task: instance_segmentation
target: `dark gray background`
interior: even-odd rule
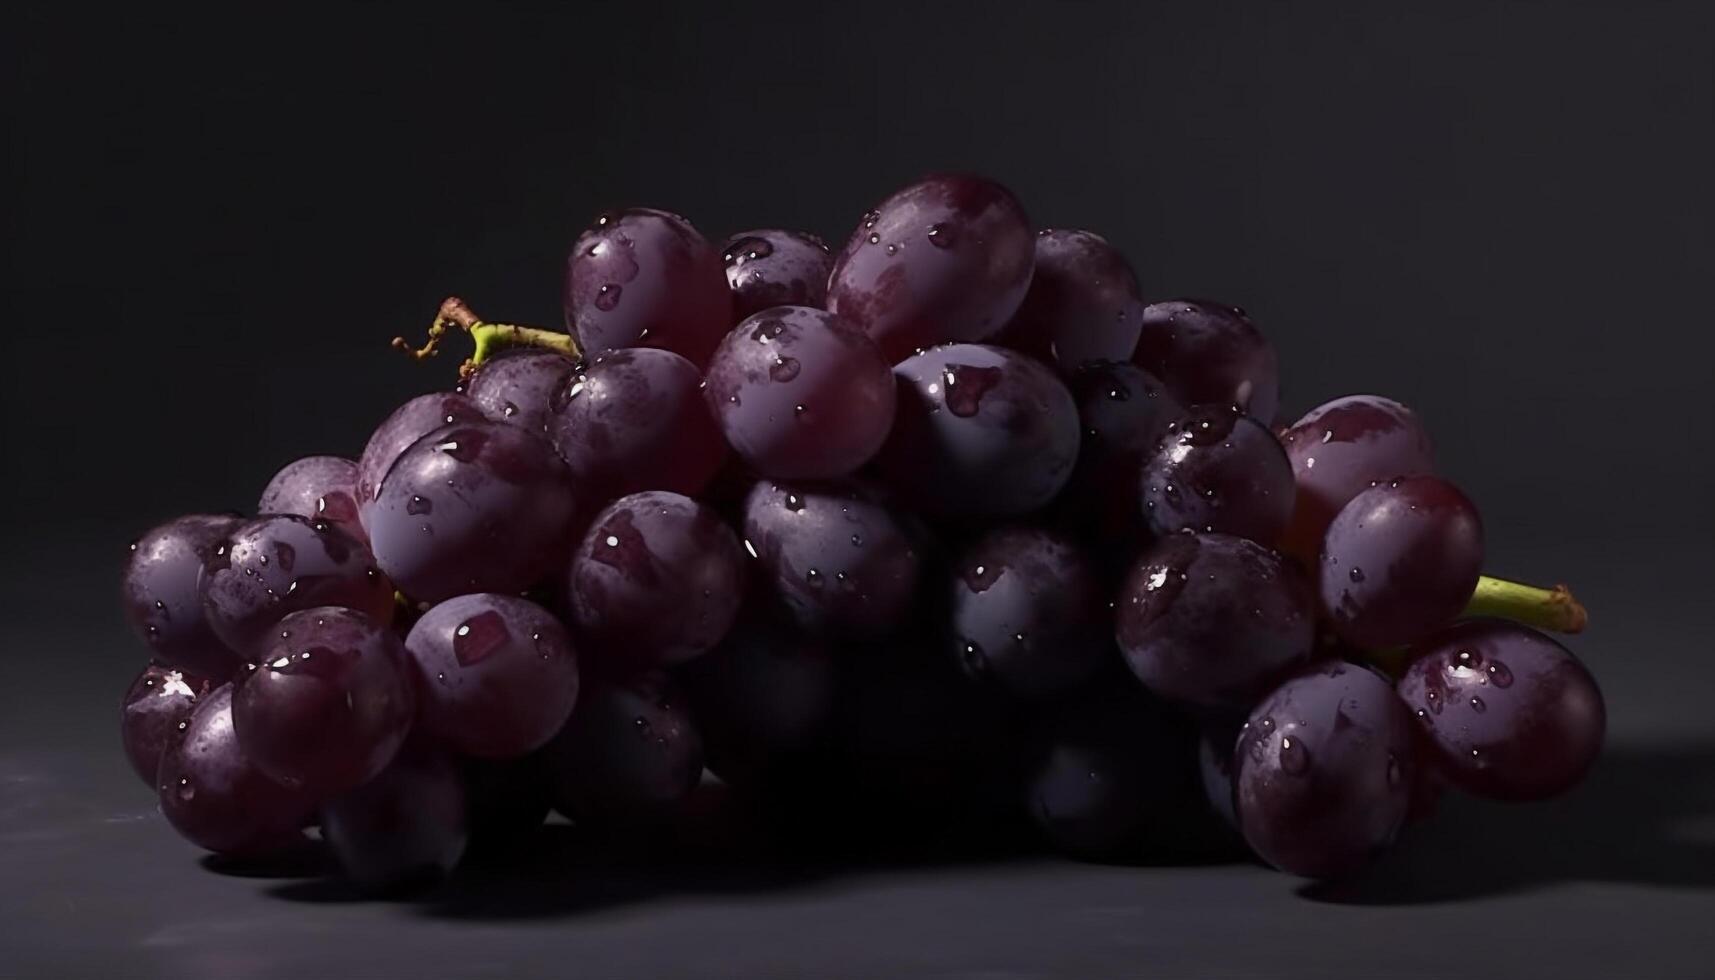
[[[462,974],[1383,975],[1715,975],[1715,691],[1705,574],[1713,534],[1708,286],[1715,268],[1715,19],[1708,4],[1247,4],[951,6],[588,4],[545,15],[432,17],[409,9],[202,15],[12,11],[7,28],[6,341],[0,701],[0,974],[238,976]],[[1116,870],[1047,859],[748,870],[714,853],[690,870],[628,867],[573,853],[510,894],[497,882],[422,905],[348,904],[294,882],[213,875],[160,822],[118,755],[115,702],[143,656],[120,622],[113,594],[125,540],[158,520],[193,509],[246,508],[276,466],[306,452],[352,453],[393,403],[448,380],[387,351],[388,337],[422,330],[442,295],[456,291],[492,318],[555,324],[563,249],[599,207],[637,203],[687,212],[711,238],[754,225],[802,226],[839,242],[867,206],[922,171],[980,169],[1013,186],[1038,224],[1091,227],[1127,250],[1150,296],[1209,295],[1246,306],[1280,349],[1288,412],[1352,390],[1385,392],[1416,406],[1433,426],[1444,467],[1484,508],[1493,571],[1577,587],[1594,625],[1575,645],[1605,686],[1612,748],[1591,782],[1568,799],[1530,809],[1458,804],[1369,878],[1331,895],[1250,866]]]

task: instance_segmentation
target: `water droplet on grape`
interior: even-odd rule
[[[1365,576],[1360,567],[1354,566],[1349,571],[1349,577],[1352,582],[1359,583],[1365,581]]]
[[[934,224],[928,229],[927,237],[931,244],[939,248],[946,249],[952,248],[957,244],[958,236],[956,226],[943,222]]]
[[[622,291],[622,286],[610,283],[601,285],[594,301],[596,308],[605,312],[613,310],[619,301]]]
[[[777,382],[789,382],[797,378],[800,372],[800,362],[793,357],[777,356],[774,363],[770,368],[769,373],[771,379]]]
[[[1310,769],[1311,760],[1309,751],[1302,741],[1289,736],[1283,736],[1281,741],[1280,756],[1281,770],[1291,775],[1302,775]]]

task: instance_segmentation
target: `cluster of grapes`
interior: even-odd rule
[[[1088,858],[1141,859],[1200,824],[1232,827],[1264,861],[1307,877],[1340,875],[1385,846],[1447,786],[1499,800],[1543,799],[1578,781],[1601,747],[1605,710],[1594,680],[1568,651],[1532,626],[1576,632],[1584,613],[1569,594],[1483,577],[1482,527],[1472,502],[1435,471],[1429,438],[1411,409],[1380,396],[1340,397],[1279,428],[1276,354],[1241,309],[1192,299],[1145,304],[1127,261],[1098,234],[1031,227],[1014,196],[988,179],[948,174],[909,185],[871,210],[837,256],[810,234],[748,231],[716,250],[680,216],[645,208],[604,214],[577,241],[566,266],[566,332],[484,322],[449,299],[419,357],[461,332],[477,347],[456,390],[413,398],[380,424],[356,461],[324,455],[291,462],[266,486],[253,518],[202,514],[166,522],[133,544],[122,582],[125,611],[155,657],[124,699],[124,746],[174,828],[204,849],[254,855],[319,831],[355,882],[386,887],[447,871],[472,837],[522,838],[556,808],[586,834],[665,835],[707,769],[740,792],[768,804],[909,815],[1027,815],[1056,847]]]

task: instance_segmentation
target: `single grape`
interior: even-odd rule
[[[307,456],[288,464],[274,475],[261,494],[257,507],[258,514],[293,514],[332,525],[366,546],[368,537],[358,518],[357,463],[343,456]]]
[[[1144,306],[1136,276],[1123,255],[1100,235],[1083,230],[1045,229],[1038,232],[1034,241],[1034,270],[1028,290],[1015,316],[994,342],[1031,355],[1069,372],[1091,361],[1128,361],[1137,345]]]
[[[729,238],[721,250],[728,284],[733,296],[736,318],[741,319],[775,306],[787,305],[821,307],[825,301],[828,280],[833,261],[828,247],[818,236],[775,228],[742,232]]]
[[[572,557],[567,577],[569,609],[581,636],[589,639],[605,662],[634,668],[681,663],[709,650],[724,636],[736,617],[744,589],[745,565],[737,538],[712,509],[686,497],[666,492],[646,492],[622,498],[598,514]]]
[[[122,609],[134,632],[147,644],[153,657],[162,663],[224,682],[243,667],[244,659],[219,639],[207,622],[198,585],[204,562],[214,556],[231,532],[243,523],[242,517],[220,515],[186,515],[154,528],[130,545],[121,580]]]
[[[583,350],[593,354],[617,348],[648,347],[674,351],[700,368],[734,321],[733,302],[720,256],[684,217],[660,210],[637,208],[601,214],[577,240],[567,260],[564,298],[565,322]]]
[[[394,757],[412,725],[416,697],[404,647],[393,632],[361,612],[336,606],[296,611],[279,622],[270,643],[260,650],[260,663],[238,683],[232,698],[233,721],[245,750],[260,769],[282,784],[304,787],[326,799],[373,779]]]
[[[1350,871],[1393,842],[1407,815],[1415,766],[1410,716],[1389,683],[1374,671],[1335,660],[1310,667],[1276,689],[1250,715],[1236,749],[1235,805],[1244,837],[1260,857],[1287,873],[1326,879]]]
[[[869,337],[840,316],[802,306],[781,306],[747,318],[724,339],[710,362],[705,397],[729,444],[757,472],[773,479],[828,479],[848,475],[873,457],[886,439],[893,422],[897,395],[891,367]]]
[[[1456,786],[1474,795],[1509,801],[1541,800],[1563,793],[1580,781],[1599,755],[1605,732],[1605,703],[1594,678],[1571,652],[1548,636],[1516,623],[1484,619],[1457,623],[1409,649],[1410,665],[1397,687],[1407,707],[1415,710],[1439,771]]]
[[[985,534],[962,553],[952,578],[951,641],[955,657],[968,677],[997,684],[1014,695],[1037,699],[1070,690],[1090,679],[1112,653],[1112,627],[1106,592],[1094,568],[1075,544],[1049,531],[1005,527]]]
[[[1169,424],[1181,416],[1184,409],[1156,378],[1127,361],[1087,362],[1068,377],[1067,384],[1077,406],[1082,439],[1072,476],[1055,504],[1056,519],[1105,545],[1118,539],[1133,543],[1145,527],[1138,474],[1144,461],[1167,433]],[[1128,563],[1138,549],[1132,546],[1124,557]]]
[[[405,450],[425,435],[446,425],[485,419],[482,408],[460,393],[437,392],[422,395],[407,401],[386,418],[370,437],[358,461],[356,486],[360,519],[367,525],[367,511],[380,492],[380,485],[392,465]]]
[[[760,563],[766,580],[800,623],[814,630],[829,632],[854,631],[877,635],[902,623],[911,611],[923,567],[918,549],[900,521],[872,494],[855,486],[842,488],[760,482],[752,487],[744,503],[743,533],[745,549]]]
[[[727,448],[700,389],[703,379],[694,365],[673,352],[639,348],[600,354],[571,374],[553,400],[546,434],[568,466],[591,504],[647,490],[660,490],[689,495],[701,493],[721,467]]]
[[[703,767],[703,745],[683,698],[664,673],[650,672],[619,681],[591,680],[568,724],[543,750],[544,771],[555,808],[582,825],[609,831],[644,829],[669,821],[700,780]]]
[[[575,704],[579,682],[578,663],[571,640],[561,623],[538,604],[513,596],[484,593],[455,597],[432,607],[417,621],[404,641],[419,680],[419,725],[427,733],[462,755],[483,758],[516,758],[541,746],[563,727]]]
[[[1232,534],[1272,546],[1285,529],[1292,512],[1295,488],[1291,464],[1272,431],[1229,406],[1199,406],[1172,423],[1158,450],[1144,462],[1140,481],[1145,518],[1157,535],[1189,530]]]
[[[1028,813],[1052,847],[1064,853],[1091,860],[1137,859],[1172,851],[1181,826],[1198,802],[1194,730],[1134,686],[1105,688],[1056,706],[1033,730],[1025,754],[1025,788]]]
[[[850,319],[874,339],[889,362],[897,362],[914,350],[942,343],[979,341],[998,332],[1017,311],[1031,280],[1034,253],[1029,223],[1019,202],[1002,185],[974,175],[935,174],[896,192],[868,213],[835,260],[828,284],[827,309]]]
[[[491,418],[519,426],[534,433],[545,433],[551,413],[552,401],[564,387],[567,379],[577,368],[577,362],[557,352],[539,349],[523,349],[504,353],[481,364],[465,384],[465,394]]]
[[[1276,352],[1241,309],[1210,301],[1179,299],[1150,305],[1143,311],[1141,332],[1133,360],[1141,367],[1163,381],[1184,405],[1204,404],[1235,405],[1266,425],[1273,423],[1280,398]]]
[[[1374,484],[1398,478],[1434,474],[1433,448],[1429,436],[1414,412],[1402,404],[1380,396],[1356,395],[1334,399],[1308,412],[1280,437],[1292,465],[1297,488],[1293,514],[1282,547],[1311,567],[1318,556],[1324,533],[1336,514],[1350,500]]]
[[[394,892],[434,883],[451,871],[462,857],[468,840],[468,818],[464,784],[458,766],[441,751],[413,744],[405,748],[373,779],[331,800],[321,810],[321,831],[346,875],[358,888],[374,892]]]
[[[550,813],[551,803],[540,754],[534,753],[519,758],[502,760],[472,759],[464,761],[464,771],[471,852],[519,852],[525,850]]]
[[[1308,660],[1312,649],[1314,621],[1312,594],[1298,569],[1276,553],[1252,541],[1227,535],[1178,533],[1162,539],[1137,559],[1118,596],[1116,637],[1134,673],[1145,685],[1164,697],[1203,707],[1245,709],[1286,673]]]
[[[1020,515],[1045,506],[1068,482],[1079,451],[1078,409],[1066,387],[1047,368],[1031,358],[997,347],[954,343],[929,349],[896,365],[900,396],[894,428],[876,461],[889,486],[904,499],[931,515],[969,520]]]
[[[305,608],[340,606],[360,610],[385,625],[395,610],[393,588],[364,546],[333,526],[295,515],[279,514],[261,517],[236,527],[205,563],[199,583],[204,612],[211,628],[229,647],[250,657],[269,641],[282,617]]]
[[[1359,494],[1342,508],[1327,529],[1318,566],[1321,602],[1329,620],[1342,639],[1361,649],[1378,649],[1412,642],[1449,623],[1464,609],[1480,577],[1484,553],[1481,521],[1473,503],[1455,485],[1433,476],[1416,476],[1382,483]]]
[[[122,705],[121,736],[127,759],[144,783],[154,788],[163,751],[188,724],[188,718],[196,705],[215,685],[208,679],[173,668],[150,663],[134,680],[127,691]]]
[[[266,777],[241,745],[233,724],[232,685],[225,684],[199,699],[183,728],[163,751],[156,781],[162,813],[178,833],[201,848],[221,853],[252,854],[275,849],[300,839],[299,829],[314,807],[315,799]]]
[[[728,784],[747,786],[785,784],[822,749],[832,719],[837,684],[835,658],[827,642],[797,626],[769,601],[754,602],[715,650],[687,665],[681,676],[706,747],[708,768]]]
[[[456,595],[482,591],[520,593],[546,576],[562,562],[576,528],[574,522],[580,500],[566,468],[544,441],[521,428],[486,420],[444,426],[419,439],[395,461],[365,519],[376,561],[399,588],[416,601],[438,602]]]

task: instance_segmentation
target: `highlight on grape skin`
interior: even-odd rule
[[[168,825],[193,844],[240,862],[307,845],[324,848],[354,888],[382,896],[446,886],[470,853],[516,868],[550,820],[597,848],[664,853],[707,820],[714,781],[766,826],[926,849],[977,836],[1118,865],[1244,856],[1304,878],[1342,878],[1411,838],[1445,793],[1515,804],[1571,793],[1600,759],[1608,712],[1592,666],[1548,632],[1578,633],[1589,615],[1569,589],[1495,578],[1477,503],[1436,467],[1432,419],[1381,393],[1282,402],[1281,358],[1264,329],[1291,311],[1249,313],[1228,301],[1145,296],[1130,260],[1097,230],[1035,227],[1010,189],[985,176],[941,172],[883,194],[843,238],[758,224],[711,238],[676,212],[643,206],[608,209],[568,235],[561,328],[488,321],[455,296],[434,311],[425,345],[393,341],[424,366],[461,344],[471,352],[456,372],[412,374],[424,390],[383,418],[364,442],[263,464],[254,513],[147,514],[120,567],[120,607],[141,648],[133,677],[115,678],[124,758],[153,791]]]

